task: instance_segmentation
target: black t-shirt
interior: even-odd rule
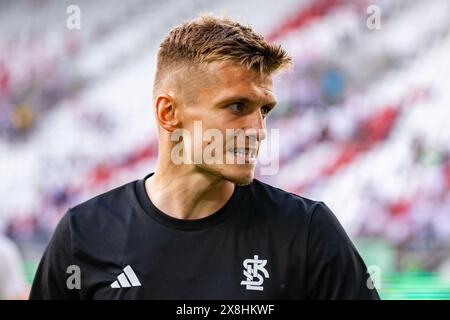
[[[366,266],[351,241],[334,215],[325,204],[292,194],[266,184],[255,179],[249,186],[236,186],[231,198],[220,210],[205,218],[194,220],[181,220],[168,216],[153,205],[146,193],[144,183],[148,177],[132,182],[98,196],[69,210],[60,221],[39,265],[29,299],[279,299],[379,299],[378,293],[372,288]]]

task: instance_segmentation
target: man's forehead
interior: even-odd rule
[[[239,96],[248,98],[250,100],[270,103],[274,103],[276,100],[274,95],[271,75],[261,74],[256,71],[247,69],[241,66],[227,62],[214,62],[208,64],[205,68],[205,85],[202,91],[209,96],[214,96],[214,101],[222,101],[225,99]]]
[[[234,63],[226,61],[210,62],[205,67],[205,72],[207,76],[212,83],[213,84],[232,86],[233,85],[244,85],[248,83],[253,83],[259,86],[267,87],[267,89],[271,89],[272,85],[272,76],[269,74],[264,74],[252,69],[250,70],[244,67]]]

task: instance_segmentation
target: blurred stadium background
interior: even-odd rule
[[[272,40],[281,44],[295,57],[294,72],[278,76],[276,83],[278,105],[267,126],[280,129],[280,170],[276,176],[259,176],[262,180],[309,198],[323,201],[335,212],[369,265],[379,266],[381,272],[380,291],[382,299],[450,299],[450,0],[398,0],[394,1],[338,0],[282,0],[278,1],[240,0],[164,0],[103,0],[97,1],[1,0],[0,8],[0,231],[15,243],[23,260],[23,267],[18,268],[27,283],[31,283],[38,261],[57,222],[69,207],[126,182],[140,178],[154,168],[156,156],[156,137],[151,105],[151,91],[157,46],[170,27],[203,12],[226,14],[252,26]],[[77,4],[81,11],[81,30],[69,30],[66,26],[67,6]],[[370,30],[366,25],[369,5],[379,6],[381,15],[381,29]]]

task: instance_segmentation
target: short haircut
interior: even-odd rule
[[[266,74],[270,74],[278,70],[290,67],[292,63],[292,59],[280,45],[268,43],[262,36],[254,32],[251,27],[243,25],[226,17],[217,17],[207,14],[177,26],[172,29],[160,45],[157,57],[157,63],[154,87],[154,95],[161,80],[169,73],[184,65],[189,66],[198,66],[216,61],[228,61],[240,66]]]

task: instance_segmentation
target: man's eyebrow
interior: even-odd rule
[[[216,105],[226,105],[230,103],[238,102],[247,103],[254,103],[258,100],[247,96],[241,95],[234,95],[236,96],[232,96],[221,99],[217,101]],[[266,106],[275,107],[275,106],[277,102],[275,99],[269,99],[262,105]]]

